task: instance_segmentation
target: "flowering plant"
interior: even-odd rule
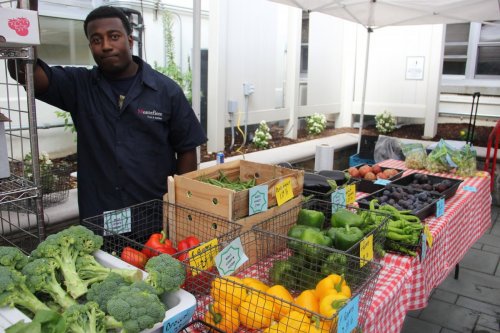
[[[42,193],[49,193],[53,192],[57,190],[56,186],[58,182],[59,177],[54,173],[52,160],[50,160],[48,153],[42,152],[39,159],[40,175],[41,181]],[[31,152],[25,155],[24,160],[25,175],[29,180],[33,180],[33,170],[32,157]]]
[[[376,124],[376,128],[379,132],[383,134],[392,132],[395,129],[396,125],[396,120],[394,116],[389,112],[385,110],[381,113],[376,115],[375,118]]]
[[[265,149],[269,146],[269,142],[268,141],[272,139],[272,137],[270,133],[270,130],[267,124],[264,120],[262,120],[259,125],[259,126],[256,130],[253,139],[253,143],[256,147]]]
[[[326,116],[323,114],[314,113],[314,114],[306,118],[306,127],[308,134],[317,135],[321,133],[325,130],[326,126]]]

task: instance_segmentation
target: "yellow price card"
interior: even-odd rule
[[[290,178],[288,178],[275,185],[275,188],[276,198],[278,206],[280,206],[290,200],[293,199],[293,191]]]
[[[373,234],[365,238],[360,242],[360,258],[365,260],[360,260],[360,267],[362,267],[368,262],[372,260],[373,260]]]
[[[346,189],[346,205],[348,205],[354,203],[356,199],[356,185],[354,184],[350,184],[345,187]]]
[[[429,248],[431,248],[433,245],[433,237],[427,224],[426,226],[425,224],[424,228],[424,232],[426,236],[426,241],[427,243]]]
[[[198,268],[192,271],[193,276],[197,275],[200,271],[209,269],[214,266],[215,261],[215,257],[218,253],[218,242],[217,237],[193,249],[188,252],[189,256],[189,263],[191,267]]]

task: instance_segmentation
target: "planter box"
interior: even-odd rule
[[[232,221],[249,216],[249,190],[235,191],[210,184],[202,181],[205,178],[217,179],[222,172],[228,179],[246,181],[256,178],[256,185],[268,185],[268,207],[271,208],[277,205],[275,186],[288,178],[290,178],[294,197],[300,196],[303,189],[303,177],[304,171],[285,168],[275,165],[264,164],[240,160],[225,163],[181,175],[176,175],[168,181],[168,194],[169,200],[173,196],[176,204],[215,214]]]

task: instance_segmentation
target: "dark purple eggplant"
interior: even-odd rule
[[[318,174],[306,172],[304,174],[304,186],[303,184],[304,191],[307,191],[323,193],[328,193],[334,191],[337,187],[336,183],[330,179],[324,176]]]
[[[336,184],[339,186],[343,185],[348,179],[346,176],[344,171],[336,170],[321,170],[316,173],[323,176],[324,176],[330,179],[335,180]]]

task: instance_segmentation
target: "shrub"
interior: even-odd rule
[[[396,120],[394,116],[389,112],[385,110],[383,111],[385,112],[376,115],[375,118],[376,124],[376,128],[379,132],[383,134],[393,132],[396,126]]]
[[[270,130],[267,124],[264,120],[262,120],[259,125],[259,126],[256,130],[253,139],[253,143],[256,147],[264,149],[268,148],[269,144],[269,142],[268,141],[272,139],[272,137],[270,133]]]
[[[323,114],[314,113],[314,114],[306,118],[306,127],[308,134],[317,135],[321,133],[325,130],[326,126],[326,116]]]

